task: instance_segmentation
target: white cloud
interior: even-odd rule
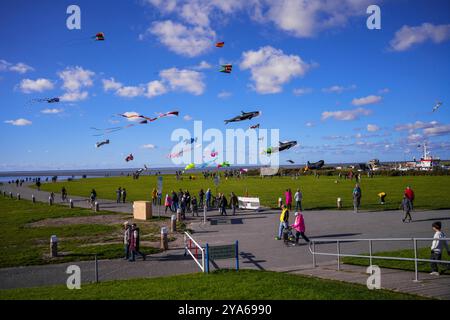
[[[144,144],[146,145],[142,145],[141,148],[144,149],[148,149],[152,150],[158,148],[153,144]]]
[[[178,91],[187,92],[196,95],[202,95],[205,89],[205,85],[202,74],[196,71],[184,69],[170,68],[171,69],[162,70],[159,74],[163,82],[169,86],[172,91]]]
[[[212,67],[212,65],[205,61],[201,61],[198,65],[193,67],[192,69],[197,70],[202,70],[211,69]]]
[[[371,95],[364,97],[360,98],[356,98],[352,100],[352,104],[356,106],[359,106],[373,104],[379,103],[382,99],[382,97],[380,96]]]
[[[188,115],[186,115],[182,118],[186,121],[191,121],[193,119],[192,116]]]
[[[105,92],[110,91],[116,91],[122,87],[123,86],[122,83],[118,82],[116,82],[114,78],[109,78],[111,79],[102,79],[103,87],[103,88]]]
[[[12,64],[6,61],[7,60],[0,59],[0,71],[7,71],[11,65]]]
[[[314,123],[312,122],[307,122],[304,124],[308,127],[313,127],[314,125]]]
[[[380,90],[377,92],[380,94],[386,94],[390,92],[390,89],[388,88],[384,88]]]
[[[322,113],[322,120],[326,120],[330,118],[334,118],[335,120],[346,121],[350,121],[358,119],[361,116],[366,116],[370,115],[373,111],[366,109],[362,108],[358,108],[358,109],[349,110],[333,111],[326,111]]]
[[[5,121],[5,123],[10,124],[14,126],[28,126],[32,124],[32,122],[26,119],[22,118],[15,120],[9,120]]]
[[[403,125],[400,125],[396,126],[396,130],[398,131],[402,131],[407,130],[411,132],[415,130],[422,129],[430,128],[435,127],[439,124],[438,123],[437,121],[426,122],[418,121],[414,122],[416,123],[411,123]]]
[[[218,95],[218,98],[223,99],[224,99],[228,98],[232,96],[232,93],[230,92],[225,91],[221,91]]]
[[[296,88],[294,89],[293,90],[293,94],[297,96],[300,96],[312,93],[313,91],[313,89],[311,88]]]
[[[421,25],[412,27],[405,25],[399,30],[395,34],[394,38],[390,42],[390,46],[392,50],[397,51],[405,51],[416,45],[429,41],[438,44],[446,41],[450,39],[450,24],[440,25],[434,25],[430,23],[424,23]]]
[[[16,72],[22,74],[24,74],[31,71],[34,71],[34,68],[26,64],[21,62],[14,64],[2,59],[0,59],[0,72],[3,71],[9,71]]]
[[[80,92],[77,91],[73,92],[67,92],[63,94],[60,98],[60,101],[65,102],[73,102],[80,101],[84,100],[88,98],[88,93],[89,92],[85,91]]]
[[[131,98],[137,97],[142,95],[145,93],[145,89],[143,87],[129,86],[126,86],[119,88],[116,92],[117,95],[122,97]]]
[[[27,79],[23,79],[20,84],[19,86],[22,92],[27,93],[38,92],[42,92],[48,90],[54,89],[54,85],[50,80],[42,78],[40,78],[35,80]]]
[[[352,85],[347,87],[339,85],[335,85],[327,88],[324,88],[323,87],[322,92],[329,93],[335,93],[340,94],[344,92],[345,91],[352,90],[356,89],[356,85]]]
[[[168,92],[168,90],[165,86],[161,81],[155,80],[156,81],[152,81],[147,84],[147,89],[146,96],[150,98],[156,96],[162,95]]]
[[[380,130],[379,126],[372,124],[368,124],[367,127],[367,131],[372,132],[376,132]]]
[[[409,144],[410,143],[416,143],[420,141],[422,141],[423,138],[422,135],[418,134],[410,134],[407,139],[408,139]]]
[[[432,136],[449,135],[450,133],[450,125],[438,125],[430,128],[426,128],[423,130],[424,134],[428,136]]]
[[[89,70],[86,70],[81,67],[78,66],[74,67],[69,67],[62,71],[58,73],[59,77],[63,80],[63,89],[73,92],[78,91],[82,88],[92,86],[93,82],[92,77],[95,76],[95,73]]]
[[[208,27],[198,26],[191,27],[169,20],[161,21],[154,22],[147,32],[156,36],[160,42],[166,46],[171,51],[184,56],[193,57],[200,55],[213,48],[213,43],[215,39],[216,35],[214,31]]]
[[[243,53],[240,68],[243,70],[249,69],[251,73],[251,77],[255,84],[254,86],[254,90],[262,94],[270,94],[282,92],[282,86],[293,78],[305,75],[311,66],[302,60],[299,56],[293,55],[285,55],[282,50],[276,49],[270,46],[265,46],[256,51],[247,51]]]
[[[63,112],[64,111],[63,109],[53,108],[47,108],[42,110],[41,109],[41,113],[46,114],[58,114]]]

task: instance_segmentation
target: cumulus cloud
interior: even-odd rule
[[[54,88],[54,84],[49,80],[44,78],[40,78],[35,80],[28,79],[24,79],[20,82],[19,86],[21,91],[25,93],[40,92],[53,89]]]
[[[188,115],[185,115],[183,118],[183,120],[187,121],[191,121],[193,119],[192,116]]]
[[[22,62],[21,62],[14,64],[2,59],[0,59],[0,72],[3,71],[9,71],[16,72],[20,74],[24,74],[31,71],[34,71],[34,68]]]
[[[352,100],[352,104],[356,106],[361,106],[366,105],[379,103],[382,99],[382,96],[370,95],[365,97],[360,98],[356,98]]]
[[[330,118],[332,118],[336,120],[345,121],[350,121],[358,119],[361,116],[366,116],[370,115],[373,111],[366,109],[362,108],[358,108],[356,109],[351,110],[331,111],[326,111],[322,113],[322,120],[326,120]]]
[[[410,132],[415,130],[422,129],[430,128],[434,127],[438,125],[438,122],[436,121],[426,122],[418,121],[414,122],[416,123],[412,123],[401,125],[397,125],[395,129],[398,131],[402,131],[406,130],[410,131]]]
[[[405,51],[411,48],[416,45],[421,44],[425,42],[430,41],[437,44],[450,40],[450,24],[435,25],[430,23],[423,23],[422,25],[413,27],[405,25],[399,30],[395,34],[394,38],[390,42],[390,46],[392,50],[397,51]]]
[[[240,63],[240,67],[243,71],[249,69],[251,73],[251,78],[254,83],[254,90],[262,94],[270,94],[282,92],[282,86],[287,83],[293,78],[305,75],[308,70],[310,69],[311,65],[303,61],[299,56],[293,55],[285,55],[282,50],[274,48],[270,46],[265,46],[256,51],[247,51],[242,54],[242,62]]]
[[[23,118],[18,118],[20,119],[13,120],[9,120],[5,121],[5,123],[10,124],[14,126],[28,126],[32,124],[32,122],[28,120]]]
[[[157,96],[162,95],[168,92],[168,90],[165,86],[161,81],[155,80],[156,81],[152,81],[147,84],[147,89],[146,96],[150,98],[153,97]]]
[[[308,94],[313,92],[313,89],[311,88],[296,88],[294,89],[293,90],[293,94],[296,96],[300,96]]]
[[[82,91],[82,89],[93,86],[93,79],[92,79],[95,75],[95,73],[89,70],[83,68],[79,66],[74,67],[68,67],[62,71],[59,72],[58,75],[63,82],[62,88],[67,91],[61,98],[62,101],[68,101],[72,102],[84,100],[88,97],[88,91]]]
[[[428,136],[432,136],[449,135],[450,133],[450,125],[436,125],[436,126],[428,128],[426,128],[423,130],[424,134]]]
[[[78,92],[80,91],[75,91],[73,92],[67,92],[63,94],[60,98],[60,101],[65,102],[75,102],[84,100],[88,98],[88,92],[86,91]]]
[[[109,78],[111,79],[102,79],[103,87],[103,88],[105,92],[110,91],[115,91],[119,89],[123,86],[122,83],[118,82],[116,82],[114,78]]]
[[[117,89],[116,94],[121,97],[132,98],[140,96],[144,94],[145,93],[145,89],[143,87],[131,86],[124,86]]]
[[[202,95],[205,89],[205,84],[203,81],[203,77],[202,73],[196,71],[183,69],[171,68],[169,69],[162,70],[159,74],[163,82],[169,86],[171,90],[175,91],[179,91],[186,92],[196,95]]]
[[[372,132],[376,132],[380,130],[379,126],[372,124],[368,124],[367,127],[367,131]]]
[[[41,113],[46,114],[58,114],[63,112],[64,111],[63,109],[53,108],[47,108],[42,110],[41,109]]]
[[[340,94],[344,92],[345,91],[352,90],[356,89],[356,85],[345,86],[339,85],[334,85],[332,86],[327,88],[323,88],[322,91],[322,92],[329,93],[335,93]]]
[[[307,127],[313,127],[315,124],[312,122],[306,122],[305,125]]]
[[[212,67],[212,65],[205,61],[201,61],[198,65],[193,67],[192,69],[197,70],[202,70],[211,69]]]
[[[228,98],[232,96],[232,93],[227,91],[222,91],[218,94],[218,98],[224,99]]]
[[[184,56],[190,57],[194,57],[204,53],[211,49],[216,36],[215,32],[208,27],[200,26],[186,26],[180,23],[169,20],[164,21],[158,21],[153,23],[146,33],[154,35],[163,44],[171,51]],[[146,37],[143,34],[141,38]]]

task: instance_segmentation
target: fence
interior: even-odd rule
[[[205,249],[198,244],[193,238],[192,235],[187,232],[184,233],[184,238],[185,256],[189,253],[196,263],[200,268],[204,273],[205,271]],[[201,254],[201,258],[199,257],[199,253]]]
[[[415,281],[419,281],[418,270],[418,263],[423,262],[443,264],[450,264],[450,261],[444,260],[435,260],[418,258],[418,247],[417,243],[420,241],[432,241],[438,239],[430,238],[391,238],[369,239],[329,239],[326,238],[322,239],[311,239],[309,246],[309,250],[312,255],[313,261],[313,267],[317,267],[316,259],[316,255],[323,256],[333,256],[337,257],[338,272],[340,269],[341,257],[345,257],[364,258],[369,259],[369,264],[372,265],[373,259],[383,260],[409,261],[414,262]],[[414,258],[398,257],[393,257],[373,255],[373,242],[381,242],[384,241],[392,242],[399,241],[412,242],[414,253]],[[368,242],[369,255],[345,254],[341,253],[341,244],[347,242]],[[336,243],[336,253],[318,252],[316,250],[316,243],[329,243],[331,242]],[[450,238],[441,238],[440,241],[448,241]]]

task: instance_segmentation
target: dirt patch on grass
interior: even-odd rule
[[[37,227],[55,227],[71,225],[88,224],[94,224],[111,225],[120,224],[127,221],[127,216],[115,215],[97,215],[93,216],[73,217],[62,218],[46,219],[39,221],[27,224],[26,227],[36,228]]]

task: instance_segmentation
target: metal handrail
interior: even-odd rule
[[[418,249],[417,244],[418,241],[449,241],[450,238],[385,238],[351,239],[342,239],[324,238],[322,239],[311,239],[308,248],[313,257],[313,267],[317,267],[316,260],[316,255],[329,256],[337,256],[338,266],[338,272],[340,269],[340,258],[342,257],[365,258],[370,260],[370,266],[372,263],[373,259],[384,260],[409,261],[414,262],[415,277],[414,281],[419,281],[418,274],[418,262],[432,262],[442,264],[450,264],[450,261],[446,260],[439,260],[423,259],[419,258],[417,253]],[[373,255],[372,244],[375,241],[413,241],[414,258],[394,257],[381,256]],[[363,241],[369,241],[369,255],[347,254],[341,253],[341,243],[350,242],[360,242]],[[337,248],[337,253],[317,252],[315,249],[316,243],[328,243],[330,242],[336,242]]]
[[[196,242],[192,236],[192,235],[187,232],[184,233],[184,238],[185,256],[188,252],[203,272],[205,272],[205,249]],[[191,244],[192,242],[195,246],[197,250],[197,248],[200,250],[202,258],[201,263],[199,262],[197,257],[190,251],[191,247],[187,245],[188,241],[187,242],[188,238]]]

